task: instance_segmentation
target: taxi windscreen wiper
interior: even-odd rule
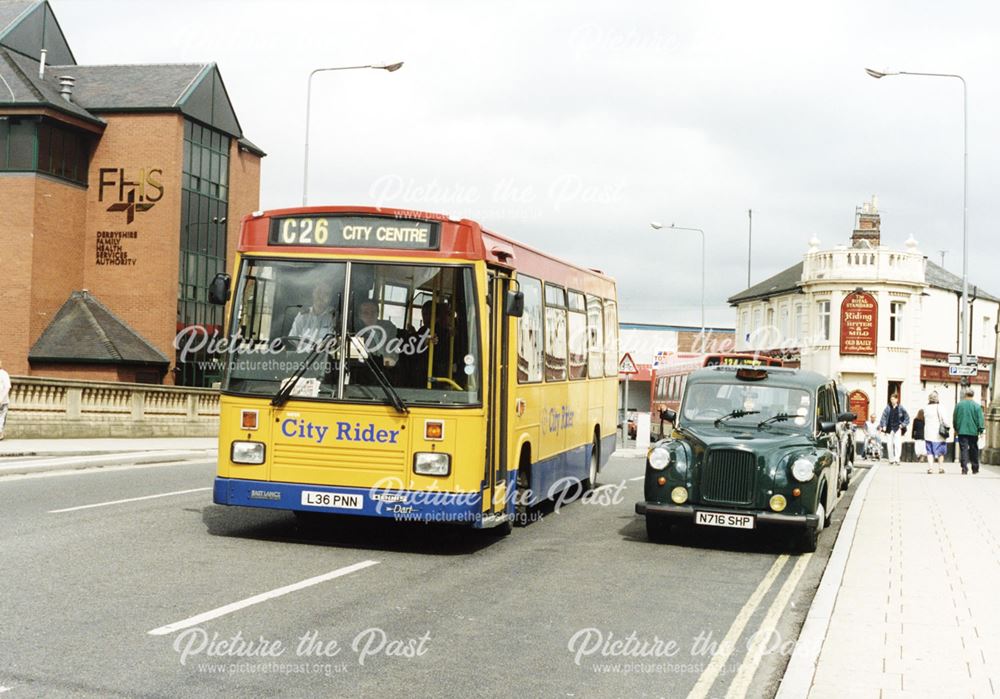
[[[375,377],[377,382],[384,392],[389,400],[397,411],[402,414],[408,414],[408,408],[391,384],[383,370],[373,358],[371,354],[363,344],[359,344],[355,335],[348,334],[348,339],[358,350],[364,362],[370,369]]]
[[[316,345],[312,352],[307,356],[288,380],[279,389],[270,402],[272,406],[279,407],[286,403],[297,383],[320,354],[328,348],[328,340],[333,339],[334,333],[327,333],[323,337]]]
[[[717,427],[721,425],[725,420],[733,418],[738,418],[753,414],[758,414],[760,410],[735,410],[725,415],[714,420],[714,425]]]
[[[775,422],[786,421],[797,416],[785,413],[784,413],[779,413],[763,421],[758,424],[757,429],[760,429],[769,424]]]

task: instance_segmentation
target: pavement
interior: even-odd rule
[[[905,464],[893,466],[880,462],[871,470],[854,499],[779,689],[777,698],[878,697],[1000,697],[1000,519],[996,515],[996,504],[1000,499],[1000,469],[984,465],[978,475],[961,475],[958,464],[945,464],[946,474],[926,474],[926,464]]]
[[[6,439],[0,442],[0,476],[14,475],[61,470],[123,465],[171,462],[215,457],[218,440],[214,438],[85,439],[21,440]]]

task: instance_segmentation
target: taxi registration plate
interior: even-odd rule
[[[695,523],[700,525],[746,529],[754,529],[755,524],[753,515],[744,514],[724,513],[697,511],[695,514]]]

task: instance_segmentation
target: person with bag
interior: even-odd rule
[[[945,472],[944,463],[950,431],[950,427],[941,408],[937,391],[932,391],[928,397],[928,403],[923,409],[925,422],[924,427],[924,435],[928,464],[927,473],[934,473],[933,465],[936,460],[938,464],[937,471],[942,474]]]
[[[979,437],[985,430],[983,409],[975,399],[975,390],[971,387],[967,387],[964,392],[964,399],[957,404],[953,412],[953,426],[956,433],[960,452],[961,471],[963,475],[968,475],[968,468],[971,462],[972,473],[977,474],[980,468],[979,459]]]
[[[0,440],[4,439],[5,424],[9,406],[9,396],[12,386],[8,372],[2,368],[2,362],[0,362]]]
[[[888,458],[890,465],[900,465],[900,458],[902,437],[910,423],[910,417],[904,407],[899,404],[899,396],[893,393],[890,397],[890,403],[883,412],[879,425],[880,430],[887,435],[888,451]]]

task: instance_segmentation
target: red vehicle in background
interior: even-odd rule
[[[679,411],[681,400],[688,376],[697,369],[715,366],[758,366],[779,367],[784,364],[781,359],[750,353],[720,353],[698,354],[678,355],[657,369],[651,383],[651,405],[654,409],[651,429],[653,441],[663,438],[669,430],[669,424],[658,416],[664,410]]]

